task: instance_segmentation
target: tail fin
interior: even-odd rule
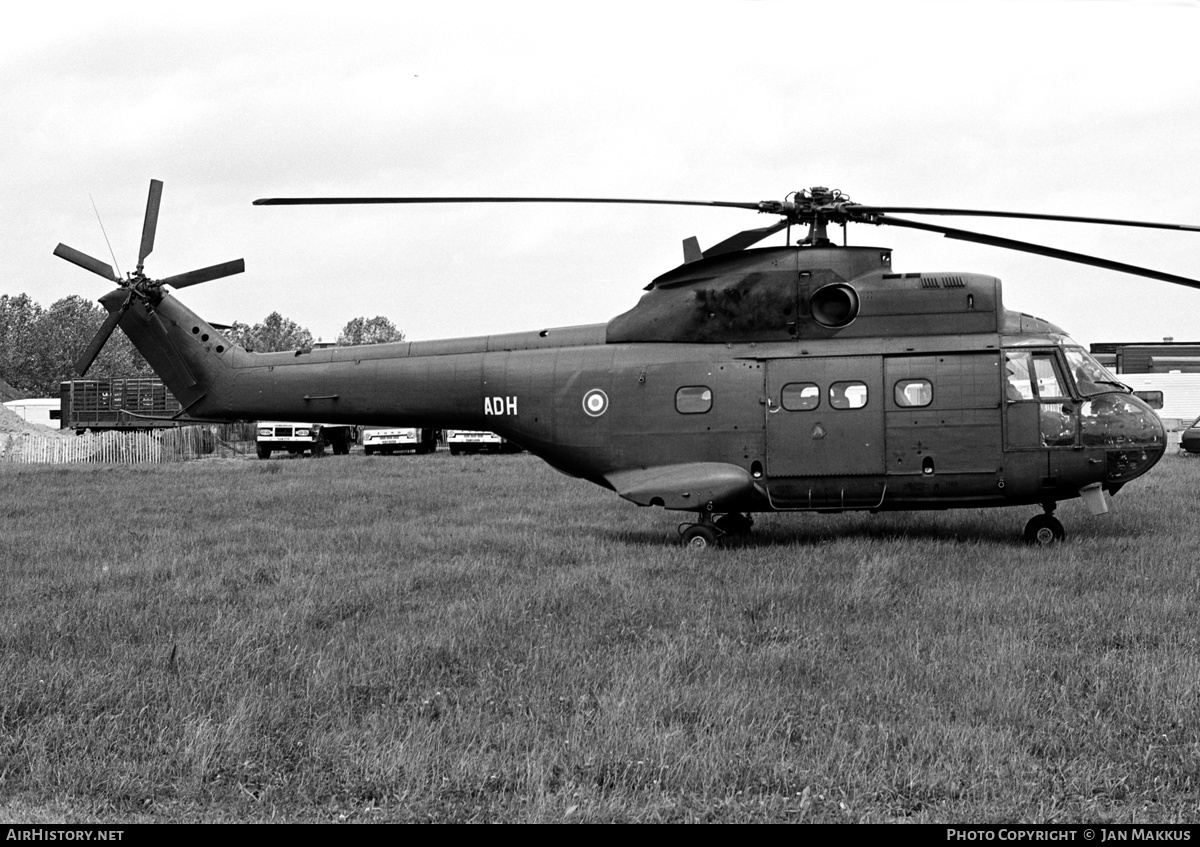
[[[154,370],[186,409],[199,402],[215,387],[229,377],[230,367],[229,358],[234,346],[209,324],[169,294],[159,291],[158,297],[138,298],[132,307],[127,306],[128,295],[125,289],[116,289],[99,300],[112,315],[118,315],[117,323]]]

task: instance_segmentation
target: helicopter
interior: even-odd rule
[[[1031,545],[1053,545],[1066,537],[1055,511],[1059,502],[1079,498],[1094,516],[1107,512],[1108,498],[1153,467],[1166,451],[1166,432],[1155,413],[1054,323],[1003,307],[1001,280],[977,272],[894,272],[890,248],[846,245],[847,224],[902,227],[1200,288],[1198,280],[1055,248],[917,221],[896,215],[992,217],[1197,231],[1199,226],[1047,214],[858,204],[839,190],[815,187],[789,193],[783,201],[738,202],[568,197],[320,197],[255,199],[260,206],[467,203],[615,203],[738,208],[779,218],[702,250],[694,237],[683,240],[684,263],[652,279],[636,306],[604,323],[465,338],[257,354],[238,346],[168,292],[244,272],[243,259],[159,279],[147,277],[143,266],[154,245],[163,182],[151,180],[137,267],[123,279],[108,264],[60,243],[53,253],[117,285],[98,300],[110,313],[74,366],[82,376],[119,325],[181,403],[183,415],[215,421],[267,418],[493,431],[571,476],[590,481],[640,506],[692,513],[678,528],[682,544],[702,549],[750,534],[754,513],[922,510],[1039,505],[1022,534]],[[755,247],[763,238],[787,230],[785,246]],[[828,238],[830,225],[843,227],[843,245]],[[805,228],[793,244],[791,227]]]

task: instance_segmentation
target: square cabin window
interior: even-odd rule
[[[710,388],[703,386],[686,386],[679,388],[676,392],[675,403],[677,411],[682,414],[700,414],[708,412],[712,406],[712,392]]]
[[[790,411],[805,411],[817,408],[820,398],[820,391],[818,385],[811,383],[788,383],[783,386],[781,392],[781,404],[784,409]]]
[[[925,379],[906,379],[896,382],[894,389],[894,397],[896,405],[902,407],[922,407],[930,405],[932,398],[932,386],[930,381]]]
[[[867,387],[864,383],[857,381],[840,381],[832,384],[829,389],[830,405],[836,409],[859,409],[867,404]]]

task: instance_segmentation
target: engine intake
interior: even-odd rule
[[[856,290],[850,285],[843,283],[834,283],[823,287],[814,292],[810,300],[811,313],[816,322],[828,328],[840,328],[849,325],[858,315],[860,302]]]

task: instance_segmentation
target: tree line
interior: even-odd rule
[[[44,308],[25,294],[0,296],[0,377],[17,390],[32,396],[57,396],[60,382],[77,377],[72,365],[99,329],[108,313],[101,305],[76,295],[68,296]],[[312,347],[314,340],[311,331],[277,312],[273,312],[262,321],[254,324],[236,323],[220,331],[233,343],[255,352],[273,352]],[[89,378],[114,378],[152,376],[153,371],[124,334],[115,331],[87,374]],[[405,336],[387,317],[377,316],[372,318],[358,317],[346,322],[336,342],[341,346],[403,341]]]

